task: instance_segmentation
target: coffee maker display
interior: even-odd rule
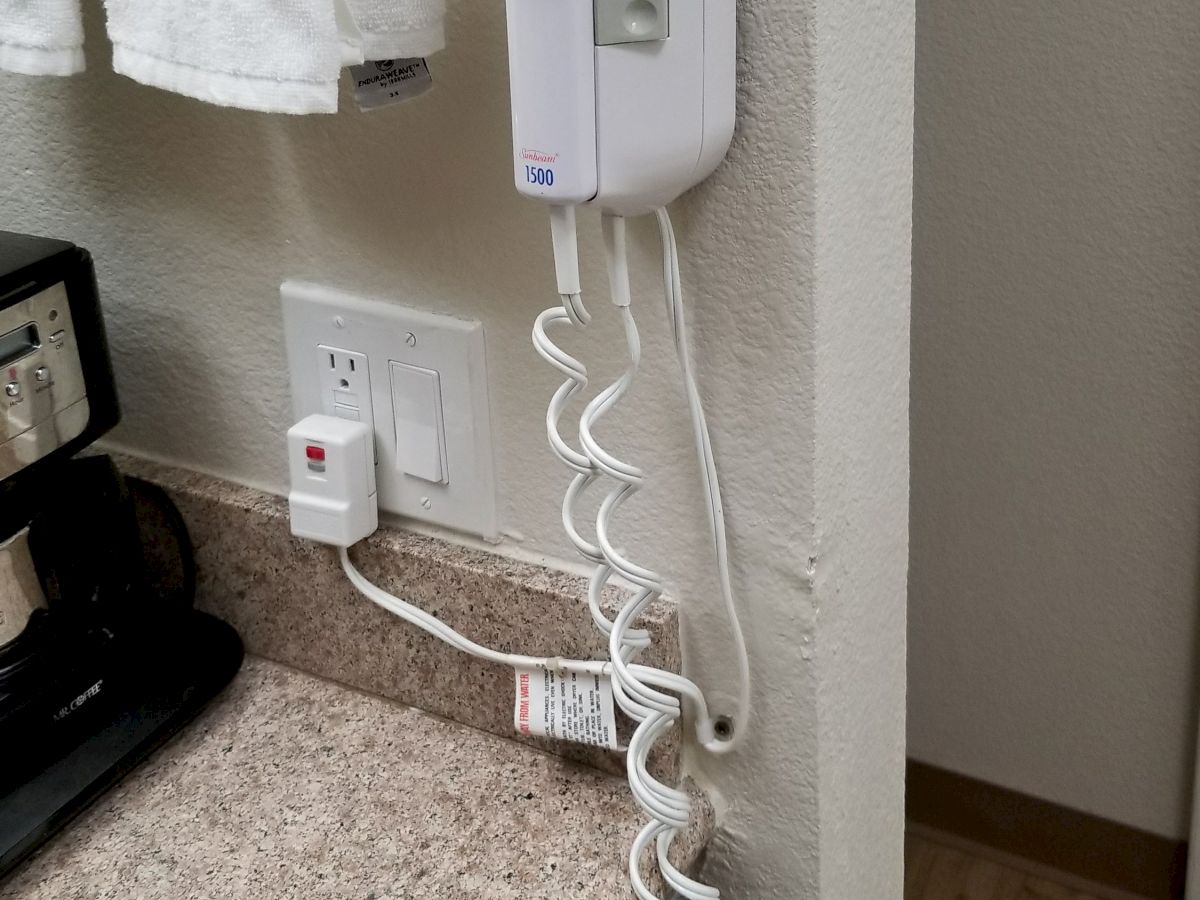
[[[0,232],[0,531],[0,835],[0,878],[193,718],[235,675],[242,661],[242,643],[229,625],[193,609],[195,568],[186,527],[171,499],[155,485],[122,475],[108,456],[78,454],[117,424],[120,415],[91,259],[85,250],[61,241]]]

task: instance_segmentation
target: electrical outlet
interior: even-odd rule
[[[375,423],[368,357],[364,354],[322,344],[317,346],[316,367],[320,374],[321,398],[320,411],[327,415],[354,421],[361,421],[369,427],[374,435]],[[378,446],[374,450],[376,464],[378,461]]]
[[[295,416],[297,421],[317,412],[365,422],[374,432],[377,492],[381,510],[498,540],[497,508],[482,324],[363,298],[313,284],[284,282],[281,293]]]

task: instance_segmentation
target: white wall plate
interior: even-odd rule
[[[280,286],[295,418],[300,419],[316,412],[358,418],[373,419],[376,437],[378,498],[381,510],[498,540],[497,506],[483,324],[405,307],[387,301],[373,300],[314,284],[289,281]],[[365,355],[370,398],[362,396],[362,365],[353,372],[330,373],[330,366],[345,366]],[[421,396],[392,395],[411,390]]]

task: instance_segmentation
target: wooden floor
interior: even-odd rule
[[[910,834],[906,843],[905,900],[1106,900],[1093,894],[1078,892],[1055,883],[965,852]]]

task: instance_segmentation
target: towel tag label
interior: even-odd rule
[[[433,80],[427,64],[423,58],[370,61],[349,67],[355,84],[354,95],[360,111],[369,111],[400,103],[420,95],[432,88]]]
[[[516,698],[514,722],[517,731],[523,734],[546,736],[588,745],[618,749],[618,737],[615,718],[613,691],[610,677],[569,672],[555,672],[547,670],[518,668],[516,672]]]

